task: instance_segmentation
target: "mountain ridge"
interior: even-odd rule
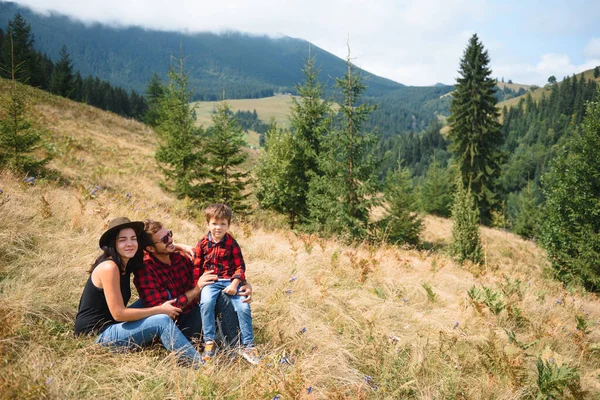
[[[303,80],[301,69],[309,53],[315,56],[321,68],[321,81],[328,82],[330,77],[341,77],[345,72],[345,61],[305,40],[285,36],[276,38],[264,35],[255,35],[232,31],[222,33],[161,31],[132,26],[113,27],[109,25],[98,23],[89,24],[55,12],[44,15],[10,2],[0,2],[0,21],[9,21],[17,11],[24,16],[31,26],[37,48],[55,59],[62,45],[66,45],[76,67],[84,75],[94,75],[125,88],[143,92],[146,84],[155,71],[164,78],[169,67],[170,57],[182,48],[190,73],[190,85],[199,87],[198,99],[217,100],[224,88],[233,98],[252,97],[263,97],[279,91],[294,92],[294,85]],[[392,80],[361,70],[368,83],[370,95],[380,95],[405,86]],[[2,22],[0,28],[6,29],[6,22]]]

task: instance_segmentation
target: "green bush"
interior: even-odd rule
[[[590,291],[600,291],[600,102],[588,102],[586,117],[576,133],[570,138],[555,160],[549,172],[544,176],[542,181],[546,199],[543,218],[541,241],[548,253],[549,259],[554,269],[556,277],[567,284],[581,284]]]

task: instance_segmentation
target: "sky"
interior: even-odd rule
[[[459,62],[470,37],[476,32],[489,54],[492,76],[516,83],[544,85],[552,74],[560,81],[565,77],[600,65],[600,5],[598,0],[503,0],[329,0],[125,0],[16,0],[20,3],[42,13],[54,11],[85,22],[98,22],[120,27],[134,25],[151,29],[190,32],[214,32],[235,31],[273,36],[287,36],[304,39],[342,58],[346,59],[349,44],[353,63],[370,72],[407,85],[424,86],[440,83],[454,84],[458,75]]]

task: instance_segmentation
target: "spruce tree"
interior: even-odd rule
[[[586,116],[576,133],[572,135],[556,157],[549,172],[543,176],[542,183],[546,200],[543,212],[541,241],[547,252],[557,278],[566,283],[582,284],[590,291],[600,291],[600,134],[600,97],[594,101],[587,104]]]
[[[450,108],[451,116],[449,117],[450,131],[448,136],[451,142],[450,149],[454,156],[461,174],[462,185],[469,188],[475,199],[481,220],[485,223],[490,223],[491,211],[498,202],[498,180],[500,172],[501,153],[499,149],[503,141],[503,137],[498,120],[499,113],[496,107],[496,100],[494,96],[496,84],[496,80],[491,77],[491,71],[488,66],[490,60],[488,54],[475,33],[471,38],[460,62],[459,76],[456,86]]]
[[[422,229],[422,220],[416,211],[416,203],[409,172],[407,168],[403,168],[398,164],[398,169],[387,175],[384,193],[384,207],[386,211],[386,215],[381,222],[384,238],[391,243],[396,244],[403,244],[405,243],[414,245],[419,242],[419,235]]]
[[[225,100],[217,104],[215,113],[211,116],[213,125],[208,129],[204,149],[208,171],[208,179],[202,186],[202,190],[207,201],[215,203],[227,203],[231,209],[237,212],[244,212],[249,208],[245,201],[248,195],[245,190],[248,182],[249,173],[242,170],[241,165],[248,156],[241,149],[246,143],[244,133],[232,113],[229,105]]]
[[[5,35],[4,31],[0,28],[0,77],[4,77],[4,70],[7,66],[7,63],[4,58],[4,50]]]
[[[452,218],[453,222],[452,231],[452,252],[459,263],[463,263],[468,260],[476,264],[482,263],[483,259],[483,250],[480,237],[478,221],[479,219],[479,213],[475,206],[474,199],[470,191],[463,186],[462,182],[462,178],[457,179],[456,189],[452,211]]]
[[[302,168],[302,163],[296,160],[302,155],[298,150],[295,136],[288,130],[280,130],[276,124],[272,124],[270,129],[265,133],[265,148],[256,168],[257,184],[257,190],[256,195],[261,207],[274,210],[285,215],[291,230],[295,228],[303,209],[302,202],[305,195],[303,191],[306,184]]]
[[[319,70],[315,66],[315,58],[309,57],[303,69],[305,78],[304,82],[296,87],[298,96],[292,99],[290,123],[294,138],[296,154],[291,157],[290,162],[295,163],[291,168],[299,174],[297,180],[304,183],[295,189],[300,191],[295,199],[298,203],[294,213],[297,218],[303,221],[308,215],[307,200],[310,180],[322,175],[318,164],[318,160],[321,153],[321,139],[326,135],[330,122],[330,104],[323,99],[324,85],[318,81]],[[289,221],[294,225],[295,219]]]
[[[158,122],[158,109],[159,109],[161,100],[164,95],[166,90],[159,77],[157,73],[154,73],[146,88],[146,98],[148,105],[148,109],[144,116],[144,122],[151,126],[156,126]]]
[[[441,167],[438,161],[435,152],[432,157],[432,161],[427,171],[419,191],[420,199],[420,207],[423,212],[436,215],[443,217],[449,217],[451,212],[451,207],[453,200],[453,186],[450,169]]]
[[[35,63],[34,38],[30,26],[20,13],[16,13],[13,18],[8,22],[6,34],[2,50],[2,57],[5,63],[1,71],[2,77],[10,79],[15,78],[18,82],[25,83],[36,86],[34,74],[36,68]],[[13,70],[11,66],[15,66]]]
[[[63,45],[59,54],[59,58],[55,64],[52,73],[50,83],[50,91],[55,94],[68,98],[74,98],[75,92],[75,87],[72,61],[69,54],[68,54],[66,46]]]
[[[529,239],[532,239],[538,237],[540,228],[540,217],[539,208],[541,202],[535,186],[531,181],[528,181],[527,187],[525,188],[518,194],[516,202],[517,204],[516,217],[513,224],[513,231],[519,235]]]
[[[377,202],[376,166],[373,151],[377,138],[373,132],[363,132],[362,127],[370,114],[377,107],[365,103],[359,104],[360,97],[366,88],[351,62],[349,52],[347,60],[347,72],[343,78],[336,79],[336,88],[340,91],[339,111],[331,131],[323,140],[319,160],[319,167],[324,175],[311,179],[309,191],[309,209],[310,217],[316,228],[327,234],[338,234],[347,239],[352,240],[365,238],[369,229],[369,215],[372,208]]]
[[[34,155],[41,148],[42,140],[42,131],[34,126],[26,114],[27,103],[25,91],[21,84],[17,82],[16,78],[19,74],[20,65],[16,64],[12,53],[9,53],[10,63],[11,79],[9,87],[8,96],[1,98],[0,117],[0,168],[6,167],[18,173],[36,174],[50,159],[49,155],[42,159]],[[7,39],[12,49],[10,35]]]
[[[158,145],[155,155],[158,164],[166,179],[162,186],[175,193],[180,199],[186,197],[197,199],[201,196],[198,183],[208,175],[204,166],[203,153],[201,149],[203,132],[201,128],[195,126],[195,121],[192,115],[193,110],[189,105],[192,96],[188,88],[188,75],[184,71],[184,60],[180,56],[178,72],[172,66],[169,71],[169,83],[164,95],[160,100],[156,129]],[[96,90],[97,85],[94,81],[92,92]],[[101,84],[98,91],[102,92]]]

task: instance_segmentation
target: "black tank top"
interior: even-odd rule
[[[85,286],[81,297],[75,322],[74,331],[76,336],[89,333],[98,334],[102,332],[111,325],[118,323],[112,316],[109,310],[103,289],[96,287],[93,283],[90,275]],[[123,299],[123,304],[126,306],[131,296],[130,281],[130,272],[120,276],[120,288]]]

